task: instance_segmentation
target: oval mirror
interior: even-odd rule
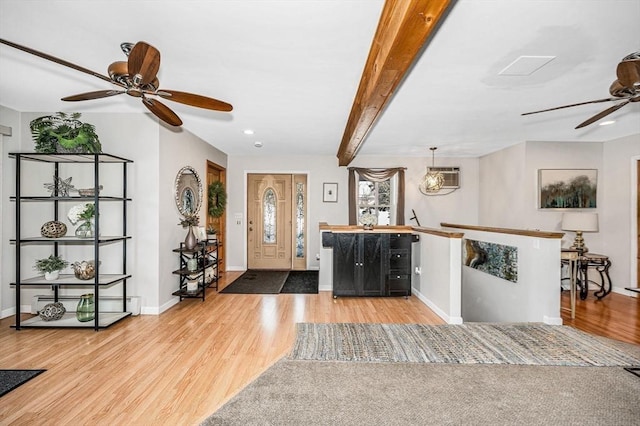
[[[177,173],[175,184],[175,198],[177,207],[181,214],[185,216],[192,216],[198,214],[202,201],[202,184],[196,170],[190,166],[185,166]]]

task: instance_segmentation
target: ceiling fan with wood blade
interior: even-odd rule
[[[93,76],[109,82],[121,88],[116,90],[102,90],[83,93],[62,98],[63,101],[83,101],[104,98],[126,93],[131,96],[140,98],[147,109],[161,120],[173,126],[181,126],[183,122],[171,109],[153,97],[154,96],[195,107],[218,111],[230,112],[233,108],[231,104],[212,98],[196,94],[172,90],[160,89],[157,75],[160,65],[160,52],[154,47],[143,41],[135,43],[122,43],[121,48],[128,57],[127,61],[117,61],[108,66],[108,77],[96,72],[59,58],[0,38],[0,43]]]
[[[529,115],[588,104],[615,101],[623,101],[602,111],[586,120],[575,127],[577,129],[587,126],[601,119],[618,110],[629,103],[640,101],[640,51],[631,54],[622,59],[618,65],[616,70],[617,78],[610,86],[609,91],[612,97],[567,105],[536,111],[520,114],[523,115]]]

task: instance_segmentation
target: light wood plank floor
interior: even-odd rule
[[[159,316],[143,316],[133,317],[103,331],[53,329],[11,329],[14,318],[0,319],[0,368],[47,369],[42,375],[4,396],[0,402],[0,425],[190,425],[199,423],[276,361],[288,353],[293,343],[296,322],[361,322],[441,324],[442,320],[416,298],[340,298],[335,301],[327,291],[316,295],[251,295],[215,294],[212,290],[206,301],[186,300]],[[639,299],[613,294],[596,305],[594,298],[578,302],[578,316],[572,325],[579,328],[586,323],[587,331],[640,343]],[[221,282],[221,288],[240,273],[229,272]],[[563,304],[568,306],[568,298],[563,297]]]

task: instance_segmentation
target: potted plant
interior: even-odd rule
[[[101,144],[95,130],[95,126],[80,121],[81,113],[76,113],[68,114],[59,112],[54,115],[38,117],[30,122],[30,129],[35,145],[36,152],[45,153],[67,152],[70,153],[101,153]]]
[[[212,240],[212,241],[216,239],[217,230],[211,225],[208,225],[206,229],[207,239],[208,240]]]
[[[56,280],[59,276],[59,272],[63,269],[68,266],[69,262],[64,260],[59,256],[51,255],[47,258],[41,259],[37,259],[35,263],[34,269],[44,274],[45,280]]]

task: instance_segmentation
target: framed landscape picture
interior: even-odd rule
[[[596,208],[597,178],[597,169],[538,169],[538,197],[540,209],[581,209]]]

